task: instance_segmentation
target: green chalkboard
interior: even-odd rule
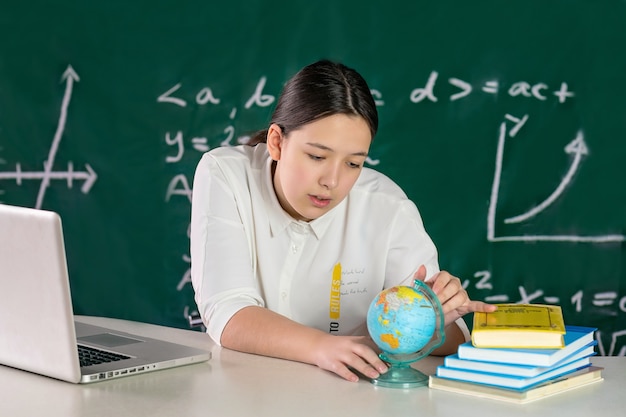
[[[195,308],[189,277],[188,229],[193,171],[202,153],[210,148],[233,145],[266,124],[284,82],[304,65],[323,57],[338,60],[358,69],[368,81],[378,102],[381,124],[368,164],[395,179],[420,208],[426,225],[440,251],[441,266],[461,277],[472,297],[495,302],[541,302],[562,304],[567,323],[599,327],[600,354],[626,354],[626,186],[626,53],[626,2],[614,0],[415,1],[411,2],[345,1],[123,1],[93,2],[62,0],[20,2],[1,8],[0,27],[0,202],[58,211],[64,222],[69,267],[76,313],[109,316],[189,328],[187,317]]]

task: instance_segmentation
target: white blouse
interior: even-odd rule
[[[198,308],[209,335],[219,345],[223,328],[237,311],[247,306],[263,306],[302,324],[340,335],[366,334],[365,319],[371,301],[382,289],[398,285],[413,285],[413,275],[420,265],[425,264],[429,278],[439,271],[436,247],[426,232],[416,206],[395,183],[379,172],[364,167],[351,192],[339,205],[319,218],[307,223],[293,219],[281,208],[273,188],[271,174],[272,161],[264,143],[256,146],[219,147],[204,154],[196,169],[193,188],[190,241],[191,245],[191,276]],[[457,323],[465,334],[469,336],[465,322],[460,318]]]

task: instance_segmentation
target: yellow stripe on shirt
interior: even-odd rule
[[[329,315],[330,319],[340,319],[341,278],[341,264],[337,263],[333,269],[331,285],[330,297],[329,310]]]

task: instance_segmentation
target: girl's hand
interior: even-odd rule
[[[479,301],[474,301],[470,299],[467,293],[463,288],[460,279],[452,275],[446,271],[441,271],[425,282],[437,296],[442,306],[445,318],[445,327],[455,322],[459,318],[470,312],[491,312],[497,310],[496,306]],[[413,278],[424,281],[426,277],[426,268],[422,265],[415,274]]]
[[[322,369],[332,372],[349,381],[357,382],[359,379],[355,371],[370,378],[376,378],[381,374],[386,372],[388,368],[385,363],[381,360],[376,352],[377,348],[372,340],[366,336],[335,336],[327,334],[321,334],[317,341],[310,347],[314,350],[315,364]]]

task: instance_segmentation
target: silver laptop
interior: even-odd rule
[[[0,364],[75,383],[87,383],[206,361],[211,358],[210,352],[181,345],[111,330],[74,321],[61,221],[59,214],[53,212],[0,204]]]

